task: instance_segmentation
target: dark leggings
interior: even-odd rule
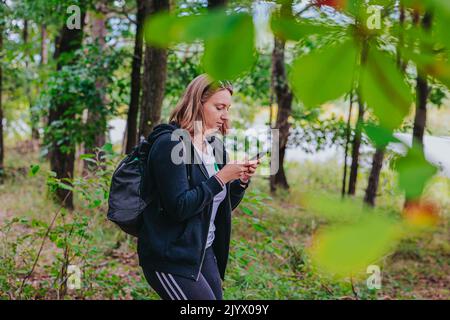
[[[223,300],[221,281],[217,265],[217,261],[213,251],[212,246],[211,246],[206,249],[206,251],[200,275],[197,281],[179,276],[143,267],[143,271],[146,279],[150,285],[163,300]]]

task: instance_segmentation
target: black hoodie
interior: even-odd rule
[[[174,274],[198,281],[204,257],[214,196],[223,190],[217,178],[209,176],[205,167],[193,150],[192,143],[187,139],[183,139],[191,151],[191,156],[197,157],[195,162],[191,164],[173,162],[173,150],[179,151],[179,155],[184,155],[179,139],[174,138],[174,131],[180,128],[175,122],[168,124],[160,124],[155,127],[148,139],[152,145],[149,155],[149,188],[152,200],[143,215],[144,223],[139,235],[138,246],[139,264],[143,267],[157,271]],[[240,186],[239,179],[226,183],[227,195],[218,208],[214,223],[216,227],[214,241],[212,245],[217,261],[220,275],[223,281],[228,258],[231,229],[231,213],[241,201],[245,192],[245,188]],[[214,153],[220,170],[229,160],[223,142],[213,136],[209,141],[213,146]]]

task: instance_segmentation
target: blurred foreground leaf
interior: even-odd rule
[[[369,265],[374,264],[381,258],[394,248],[401,233],[399,229],[399,224],[388,218],[376,215],[369,215],[353,224],[342,226],[329,227],[324,229],[316,235],[313,245],[310,250],[312,261],[319,269],[338,277],[345,277],[354,276],[364,272]]]
[[[377,125],[372,123],[368,123],[364,125],[364,129],[369,138],[372,142],[377,148],[383,148],[392,142],[400,142],[400,140],[399,140],[393,136],[393,131]]]
[[[361,218],[364,210],[362,204],[351,199],[347,198],[342,199],[340,196],[326,194],[306,193],[301,198],[301,205],[310,212],[320,217],[323,217],[332,222],[344,222],[355,221]]]
[[[400,126],[408,112],[412,104],[412,96],[410,90],[405,81],[403,76],[398,69],[395,63],[387,54],[377,50],[371,49],[368,54],[367,62],[363,69],[361,83],[361,90],[362,98],[373,111],[379,121],[381,126],[387,129],[394,129]]]
[[[274,15],[271,21],[271,28],[274,34],[278,37],[285,40],[289,40],[298,41],[305,38],[309,37],[312,35],[316,35],[320,36],[324,35],[328,35],[332,32],[337,32],[345,30],[340,26],[323,24],[313,23],[306,21],[298,21],[297,19],[278,16]]]
[[[236,78],[243,72],[251,68],[255,62],[254,31],[253,21],[251,16],[245,13],[229,14],[221,10],[215,10],[206,14],[187,16],[175,16],[168,13],[161,13],[152,17],[146,22],[145,31],[145,39],[148,44],[160,47],[168,47],[175,44],[184,43],[191,43],[197,40],[204,41],[205,50],[204,55],[202,60],[205,71],[211,76],[216,79],[224,79],[231,80]]]
[[[356,59],[356,49],[351,41],[347,41],[338,45],[329,47],[325,50],[316,51],[296,59],[293,65],[290,77],[292,88],[296,96],[304,103],[306,107],[314,107],[328,101],[336,99],[349,92],[352,87],[353,77]]]
[[[413,147],[409,149],[406,155],[398,160],[397,161],[395,167],[398,174],[399,184],[400,188],[404,190],[406,199],[418,199],[421,195],[428,180],[437,173],[437,168],[428,162],[425,158],[423,150],[413,143]]]

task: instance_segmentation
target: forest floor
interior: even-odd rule
[[[290,192],[280,190],[276,195],[270,195],[267,178],[255,176],[240,207],[233,212],[233,227],[230,257],[224,288],[224,298],[229,299],[450,299],[449,199],[450,179],[435,176],[427,189],[427,195],[441,206],[441,220],[434,230],[401,241],[394,251],[379,262],[382,279],[381,289],[371,290],[367,288],[366,281],[368,275],[355,279],[338,280],[317,272],[311,266],[305,249],[310,246],[314,233],[321,224],[315,216],[305,210],[299,202],[301,191],[324,190],[339,194],[341,170],[333,159],[323,163],[288,163],[286,167],[290,184]],[[106,220],[105,204],[93,208],[85,207],[77,197],[75,212],[62,212],[52,226],[48,237],[44,237],[53,217],[60,209],[48,197],[45,172],[48,168],[47,162],[38,159],[37,153],[21,153],[9,147],[6,151],[6,166],[7,176],[0,188],[0,249],[2,261],[0,268],[0,299],[159,299],[146,282],[138,264],[135,239],[126,235]],[[58,281],[64,260],[68,225],[70,226],[70,264],[81,268],[81,288],[62,290]],[[381,194],[377,200],[378,207],[399,210],[403,201],[400,192],[393,187],[393,173],[386,169],[380,182]],[[361,200],[367,175],[363,170],[359,177],[359,187],[356,198]],[[40,164],[42,170],[32,177],[29,173],[31,164]],[[72,216],[88,218],[86,224],[68,224],[76,219]],[[37,253],[42,244],[43,249],[36,262]],[[28,274],[36,261],[33,273]],[[74,237],[79,232],[79,238]]]

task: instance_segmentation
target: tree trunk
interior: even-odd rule
[[[271,95],[269,106],[269,120],[268,118],[269,129],[272,129],[273,123],[273,96]]]
[[[48,37],[47,26],[43,23],[40,27],[41,42],[40,45],[40,65],[41,67],[47,64],[48,62],[48,45],[47,40],[48,42]],[[48,123],[48,118],[47,116],[43,116],[42,121],[44,123]],[[38,136],[32,138],[36,138],[39,139],[39,133],[38,131]],[[41,119],[37,119],[38,123]]]
[[[426,72],[417,67],[416,90],[416,109],[413,128],[412,147],[416,147],[423,150],[424,146],[423,141],[426,124],[427,110],[427,102],[430,91]],[[426,11],[422,19],[421,26],[425,33],[429,32],[431,28],[432,18],[432,12]],[[416,9],[415,14],[415,18],[413,22],[417,25],[420,21],[420,14]],[[413,199],[405,198],[404,208],[407,208]],[[419,50],[430,51],[423,44]]]
[[[140,137],[147,138],[154,126],[160,122],[162,105],[164,95],[167,73],[167,49],[157,48],[147,45],[145,47],[144,69],[143,78],[143,91],[141,109],[141,117],[139,133]],[[170,4],[168,0],[157,1],[149,1],[148,12],[150,16],[163,11],[168,11],[170,7]]]
[[[418,75],[416,81],[416,106],[413,130],[413,138],[412,145],[417,147],[423,148],[423,138],[426,124],[427,108],[426,110],[428,96],[429,92],[428,82],[425,74],[418,70]]]
[[[342,184],[341,192],[341,196],[344,197],[346,189],[347,171],[348,147],[349,147],[351,132],[351,118],[353,106],[353,88],[350,93],[349,106],[349,111],[347,120],[346,131],[346,136],[344,152],[344,166]]]
[[[65,22],[59,34],[54,55],[54,59],[58,59],[57,66],[57,70],[61,70],[64,65],[72,62],[73,58],[71,59],[67,57],[63,60],[59,59],[62,54],[73,54],[77,49],[81,48],[83,36],[83,31],[85,16],[85,8],[82,8],[81,13],[81,29],[68,29]],[[67,178],[72,179],[74,171],[75,149],[67,140],[60,145],[58,145],[56,141],[52,141],[50,153],[50,164],[51,170],[55,172],[57,178],[62,179]],[[54,122],[69,116],[64,113],[71,107],[67,103],[65,104],[56,105],[50,108],[49,117],[49,126]],[[64,189],[57,189],[56,194],[57,200],[65,207],[69,209],[73,209],[73,193]],[[71,151],[63,152],[60,147],[66,147]]]
[[[399,37],[397,48],[396,59],[397,65],[403,73],[405,71],[407,64],[407,60],[403,61],[402,59],[402,55],[404,44],[404,27],[406,15],[405,14],[405,7],[403,1],[404,0],[399,0],[399,30],[398,39]]]
[[[225,7],[227,3],[227,0],[208,0],[208,8],[211,9],[221,7]]]
[[[385,148],[377,148],[373,157],[371,170],[368,182],[368,185],[365,193],[364,202],[371,206],[375,206],[375,200],[379,182],[379,177],[381,172],[383,161],[385,150]]]
[[[24,21],[23,36],[23,40],[24,46],[27,46],[28,42],[28,20],[25,19]],[[25,47],[25,52],[28,53],[28,49],[26,48]],[[29,61],[25,61],[27,65],[28,62]]]
[[[428,83],[427,76],[423,71],[418,68],[418,72],[416,86],[416,110],[414,122],[413,133],[413,140],[412,144],[417,146],[423,149],[423,138],[426,124],[427,108],[427,103],[429,92],[429,87]],[[431,12],[426,12],[422,20],[422,27],[426,33],[431,29],[432,16]]]
[[[93,110],[88,110],[87,120],[87,124],[96,128],[95,133],[93,133],[93,141],[85,145],[85,149],[84,152],[88,154],[95,154],[97,148],[101,148],[106,142],[107,120],[102,117],[102,114]],[[91,33],[93,42],[96,42],[99,47],[100,51],[104,51],[106,44],[106,39],[107,31],[106,27],[105,10],[106,5],[104,1],[98,1],[95,6],[96,9],[95,13],[89,16],[91,24]],[[101,95],[101,104],[100,108],[105,108],[107,103],[106,98],[102,92],[103,92],[106,85],[102,79],[96,79],[96,89]],[[86,174],[88,169],[93,169],[92,162],[85,161],[83,165],[83,173]]]
[[[352,145],[352,161],[350,171],[349,180],[348,195],[354,195],[356,191],[357,176],[358,172],[359,162],[359,154],[361,143],[362,127],[364,120],[364,102],[362,101],[360,88],[362,83],[358,83],[357,93],[358,109],[358,117],[355,129],[354,139]],[[359,81],[361,81],[361,73],[362,69],[366,63],[369,48],[367,44],[367,39],[363,39],[362,44],[360,60],[360,70]]]
[[[141,85],[141,70],[142,64],[143,42],[143,28],[146,11],[145,4],[145,0],[136,0],[137,6],[137,20],[134,53],[132,62],[131,85],[131,93],[126,130],[126,142],[125,153],[129,154],[133,148],[137,143],[137,119],[139,108]]]
[[[40,56],[40,64],[41,66],[44,65],[48,63],[48,49],[47,40],[48,36],[47,32],[47,28],[45,24],[42,24],[41,27],[41,37]]]
[[[372,166],[365,194],[364,202],[371,206],[375,206],[375,199],[376,199],[379,182],[380,173],[382,168],[385,151],[385,147],[378,146],[373,156],[372,161]],[[404,41],[403,30],[405,18],[405,9],[402,0],[399,0],[399,6],[400,10],[399,21],[400,28],[399,29],[399,41],[397,47],[396,59],[397,65],[401,72],[405,71],[407,62],[402,60],[402,50]]]
[[[39,122],[38,117],[33,110],[33,105],[29,81],[27,80],[25,84],[25,93],[29,106],[30,117],[31,129],[31,137],[32,141],[36,141],[39,139],[38,122]],[[24,53],[25,69],[28,70],[29,66],[29,54],[28,45],[29,27],[28,20],[25,19],[24,22],[23,35]]]
[[[361,141],[362,132],[361,127],[363,123],[364,119],[364,104],[360,97],[360,93],[358,91],[358,118],[356,126],[355,131],[354,137],[352,145],[352,161],[350,171],[348,191],[348,195],[354,195],[356,191],[357,175],[358,174],[359,160]]]
[[[413,145],[423,146],[423,138],[426,122],[426,115],[427,111],[426,109],[428,94],[429,93],[428,82],[425,75],[420,72],[417,77],[416,90],[417,99],[416,102],[416,111],[414,121],[413,136],[414,140],[413,141]]]
[[[3,76],[2,69],[2,65],[0,62],[0,183],[2,183],[2,181],[4,173],[4,151],[3,130],[3,119],[2,92],[3,88],[2,84]],[[3,25],[1,21],[0,23],[0,61],[2,61],[3,57],[2,51],[3,49]]]
[[[288,119],[291,114],[292,101],[293,96],[288,84],[285,67],[285,41],[274,37],[274,48],[272,54],[272,87],[277,99],[278,109],[275,128],[279,130],[279,149],[272,152],[278,152],[279,162],[279,169],[277,173],[270,176],[270,188],[271,192],[275,192],[278,186],[284,189],[288,189],[289,187],[283,165],[287,143],[288,142],[290,125]],[[281,11],[281,15],[286,16],[292,16],[292,1],[287,1],[282,4]]]

